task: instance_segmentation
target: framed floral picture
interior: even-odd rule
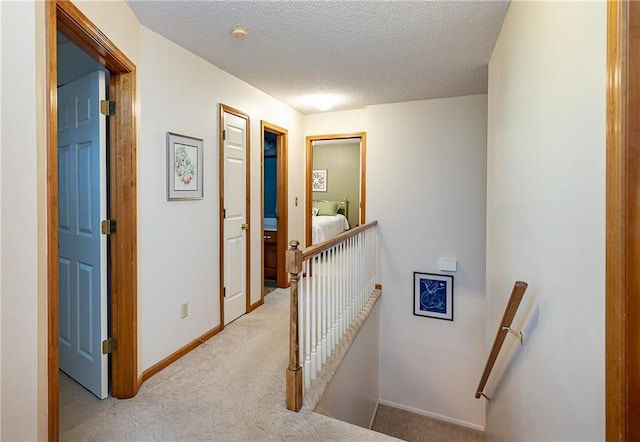
[[[327,192],[327,170],[312,170],[312,191],[317,192]]]
[[[203,140],[196,138],[167,132],[167,200],[203,199]]]

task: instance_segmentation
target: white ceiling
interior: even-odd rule
[[[503,0],[497,1],[373,1],[369,0],[323,1],[297,0],[291,1],[216,1],[168,1],[126,0],[143,25],[235,76],[306,114],[319,112],[307,98],[312,94],[332,94],[339,100],[331,110],[354,109],[368,105],[487,93],[487,65],[509,3]],[[231,36],[230,28],[244,25],[249,31],[249,37],[241,41]]]

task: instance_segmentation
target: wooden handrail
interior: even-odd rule
[[[302,261],[306,260],[334,247],[350,237],[354,236],[363,231],[371,228],[377,226],[377,219],[368,223],[343,232],[319,244],[313,245],[306,248],[302,251],[302,258],[298,272],[302,271],[301,270]]]
[[[528,285],[526,282],[516,281],[511,294],[501,321],[499,325],[497,333],[483,373],[474,398],[479,398],[484,395],[483,391],[490,374],[493,368],[506,336],[510,328],[512,323]]]

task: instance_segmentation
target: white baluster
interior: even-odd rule
[[[309,259],[304,264],[304,270],[306,275],[305,280],[305,290],[304,294],[305,302],[305,330],[304,334],[305,350],[305,366],[304,370],[305,384],[305,388],[309,388],[311,384],[311,356],[310,352],[311,346],[311,302],[310,304],[311,296],[310,283],[311,277],[310,272]]]
[[[316,378],[317,370],[316,361],[317,363],[316,355],[317,343],[316,338],[317,322],[316,318],[317,310],[317,293],[316,289],[318,276],[317,275],[318,268],[317,263],[317,258],[314,256],[311,270],[313,274],[312,278],[311,289],[310,308],[311,312],[310,325],[310,341],[311,349],[310,353],[311,365],[310,372],[311,370],[311,378],[312,382]]]

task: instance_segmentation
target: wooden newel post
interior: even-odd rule
[[[302,406],[302,382],[303,378],[299,358],[298,304],[298,286],[299,276],[302,270],[302,253],[299,249],[299,243],[296,239],[289,242],[290,248],[286,253],[286,269],[290,276],[290,334],[289,357],[289,364],[286,376],[286,409],[298,412]]]

